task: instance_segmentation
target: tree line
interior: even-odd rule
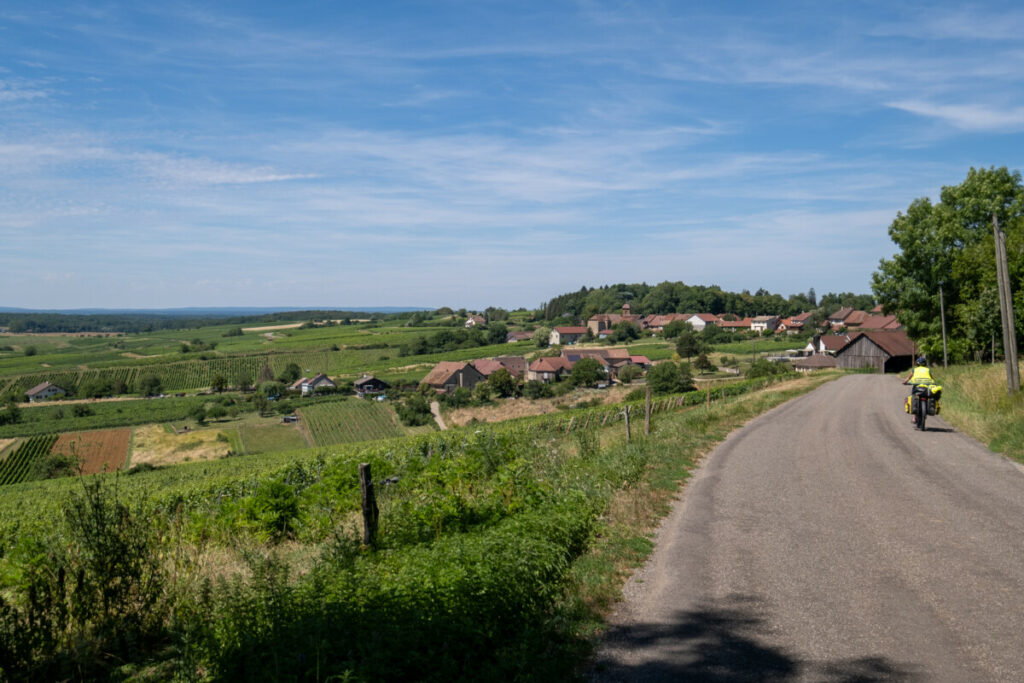
[[[639,315],[681,313],[710,313],[718,315],[729,314],[742,318],[763,315],[789,316],[821,308],[830,313],[843,306],[867,310],[875,305],[870,294],[840,293],[829,293],[818,299],[813,287],[805,293],[792,294],[787,298],[760,288],[752,294],[748,289],[738,293],[726,291],[717,285],[705,286],[666,281],[654,286],[643,283],[609,285],[595,288],[582,287],[579,291],[560,295],[541,305],[544,320],[550,321],[562,318],[581,319],[585,320],[596,314],[619,311],[625,303],[630,304],[631,312]]]

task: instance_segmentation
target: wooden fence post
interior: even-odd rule
[[[652,406],[652,392],[651,387],[648,383],[646,387],[645,414],[645,432],[644,430],[645,437],[649,435]]]
[[[375,545],[379,514],[379,510],[376,503],[370,463],[362,463],[358,466],[362,497],[362,509],[364,525],[363,544],[371,546]]]
[[[627,405],[624,410],[625,429],[626,433],[627,443],[631,442],[630,441],[630,431],[629,410],[629,406]]]

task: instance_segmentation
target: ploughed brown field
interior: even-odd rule
[[[131,430],[126,428],[65,433],[60,435],[51,452],[76,456],[81,464],[83,474],[92,474],[116,470],[122,467],[126,461],[130,444]]]

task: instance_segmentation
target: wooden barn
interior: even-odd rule
[[[852,369],[873,368],[880,372],[904,372],[913,367],[916,350],[916,346],[903,331],[866,331],[851,336],[851,340],[843,347],[836,352],[835,356],[838,367]]]

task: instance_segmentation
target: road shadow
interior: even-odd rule
[[[761,599],[753,596],[735,595],[728,598],[703,604],[697,609],[680,613],[674,623],[640,624],[611,628],[606,634],[607,649],[602,649],[583,679],[594,682],[631,681],[696,681],[714,683],[735,683],[809,680],[831,683],[866,683],[874,681],[923,681],[922,674],[913,667],[899,664],[881,656],[831,661],[802,661],[791,653],[768,642]],[[647,661],[625,663],[615,656],[615,652],[630,652],[644,648],[653,653]]]

